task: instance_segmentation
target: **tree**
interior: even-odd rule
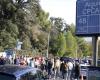
[[[65,54],[66,50],[66,40],[64,34],[61,33],[58,37],[58,50],[57,55],[59,56],[63,56]]]
[[[44,41],[47,42],[47,37],[45,37],[47,35],[47,30],[49,26],[50,28],[50,22],[48,18],[49,16],[49,14],[42,10],[42,9],[39,3],[39,0],[0,0],[0,29],[0,45],[1,43],[0,48],[1,48],[0,50],[3,50],[9,48],[15,48],[17,39],[20,39],[21,42],[23,42],[22,47],[22,49],[27,49],[32,48],[32,47],[41,49],[40,45],[44,46],[44,47],[48,44],[44,44],[43,40]],[[6,43],[6,38],[8,39],[8,35],[9,37],[9,41],[13,41],[12,42],[8,42],[8,41]],[[42,35],[44,38],[40,38]],[[37,45],[39,41],[39,45],[37,47]],[[41,33],[42,31],[42,34]]]
[[[75,57],[75,53],[76,51],[77,45],[76,41],[71,32],[72,31],[68,31],[65,36],[66,38],[66,54],[64,55],[71,56]]]
[[[98,42],[98,57],[100,60],[100,39]]]
[[[85,41],[84,38],[75,36],[75,27],[72,23],[70,26],[70,30],[72,34],[76,41],[77,46],[76,51],[77,57],[90,56],[91,54],[91,47],[90,43]]]
[[[0,45],[2,49],[0,50],[3,51],[4,49],[13,48],[15,47],[16,39],[19,33],[17,25],[12,21],[12,18],[14,18],[16,10],[16,8],[13,4],[13,1],[11,0],[0,0],[0,7],[1,5],[0,10],[0,33],[1,45]]]
[[[90,55],[91,51],[88,50],[90,50],[90,46],[88,42],[87,42],[82,38],[78,38],[77,36],[76,40],[77,38],[78,50],[77,48],[79,57],[85,57]]]
[[[50,36],[51,34],[50,39],[50,50],[49,51],[54,55],[63,56],[63,55],[65,52],[66,44],[65,37],[63,33],[64,32],[64,28],[67,28],[68,27],[64,20],[63,19],[58,17],[59,18],[52,17],[50,18],[51,22],[51,27]]]

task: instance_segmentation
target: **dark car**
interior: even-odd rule
[[[42,72],[40,72],[42,71],[36,68],[28,67],[24,66],[12,65],[1,65],[0,68],[0,80],[46,80],[43,76]]]
[[[84,76],[83,77],[85,80],[87,77],[87,68],[91,65],[85,64],[80,64],[80,77]]]

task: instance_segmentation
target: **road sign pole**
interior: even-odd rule
[[[97,60],[98,62],[98,36],[94,36],[93,38],[92,36],[93,48],[93,65],[96,66],[98,65]]]

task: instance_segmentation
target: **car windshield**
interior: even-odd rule
[[[0,74],[0,79],[5,80],[16,80],[13,76],[2,74]]]

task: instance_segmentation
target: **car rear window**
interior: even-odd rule
[[[81,69],[87,69],[87,66],[81,66]]]

